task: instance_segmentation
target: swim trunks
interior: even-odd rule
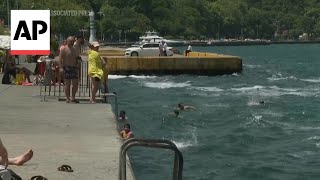
[[[79,68],[74,66],[65,66],[64,69],[64,73],[65,79],[78,79]]]

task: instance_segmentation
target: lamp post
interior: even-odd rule
[[[121,41],[121,34],[122,30],[118,30],[119,36],[119,44]]]
[[[103,18],[105,14],[103,12],[99,11],[98,13],[100,16],[100,35],[101,33],[100,37],[100,41],[102,41],[103,37],[102,36],[103,32],[102,31],[102,16]]]
[[[16,7],[17,11],[19,8],[19,0],[17,0],[15,1]]]
[[[218,40],[220,40],[220,23],[218,23]]]
[[[82,35],[84,39],[84,33],[88,31],[88,30],[83,28],[83,29],[78,30],[83,33],[82,34]]]
[[[125,45],[127,41],[126,40],[127,40],[126,37],[126,33],[132,31],[130,30],[124,30],[125,35]]]
[[[10,29],[10,20],[11,16],[10,18],[10,13],[9,0],[7,0],[7,7],[8,21],[8,29]]]

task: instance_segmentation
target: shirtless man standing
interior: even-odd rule
[[[58,58],[59,65],[59,69],[60,73],[64,73],[65,90],[65,94],[67,99],[67,103],[73,102],[74,103],[79,103],[79,101],[75,99],[75,95],[76,95],[78,89],[79,73],[79,69],[76,49],[73,47],[74,39],[71,35],[67,39],[67,45],[62,48],[59,54],[59,60]],[[72,84],[72,96],[70,99],[70,92],[71,82]]]

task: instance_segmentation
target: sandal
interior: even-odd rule
[[[89,102],[92,104],[96,104],[96,102],[95,101],[90,99]]]
[[[69,102],[76,103],[80,103],[79,100],[74,99]]]
[[[29,180],[48,180],[48,179],[42,176],[38,175],[39,176],[34,176]]]
[[[72,101],[70,100],[66,100],[66,103],[70,103]]]
[[[56,169],[59,171],[69,172],[73,172],[72,168],[68,165],[63,165],[59,167]]]

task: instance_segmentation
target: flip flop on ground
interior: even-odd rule
[[[63,165],[57,168],[59,172],[60,171],[69,172],[73,172],[73,169],[68,165]]]
[[[48,180],[48,179],[42,176],[38,175],[39,176],[34,176],[29,180]]]

